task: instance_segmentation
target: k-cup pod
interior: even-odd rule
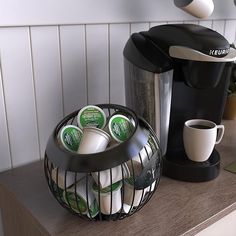
[[[79,173],[75,174],[74,172],[68,172],[70,171],[64,172],[66,171],[58,168],[54,168],[52,171],[51,176],[54,182],[57,183],[58,187],[62,189],[68,188],[84,177],[87,175],[84,173]]]
[[[113,114],[106,119],[108,120],[107,123],[108,125],[110,118],[114,116],[115,115],[122,115],[129,119],[129,120],[132,124],[134,128],[135,126],[135,120],[132,118],[134,117],[132,117],[128,114],[124,112],[120,111],[117,111],[113,113]]]
[[[125,141],[130,137],[132,133],[134,128],[133,124],[130,119],[123,115],[117,114],[110,118],[108,126],[109,128],[109,132],[114,140],[115,140],[119,143],[121,143]]]
[[[92,186],[93,182],[92,177],[88,176],[88,178],[86,181],[86,177],[81,180],[74,186],[64,191],[64,201],[75,211],[81,214],[83,214],[93,218],[97,215],[99,211],[96,199],[92,191]],[[87,182],[87,187],[86,185]]]
[[[104,112],[101,108],[97,106],[90,105],[85,107],[80,110],[77,116],[77,121],[78,125],[80,128],[89,127],[95,127],[101,129],[102,129],[105,127],[106,123],[106,116]]]
[[[156,180],[151,184],[152,185],[145,188],[145,193],[149,192],[153,192],[155,188],[156,182]]]
[[[143,166],[146,166],[149,161],[149,160],[152,156],[153,152],[151,147],[149,143],[143,148],[142,148],[138,155],[132,158],[132,160],[136,161],[143,164]]]
[[[97,198],[98,206],[99,204],[99,194],[100,196],[100,209],[102,213],[108,215],[117,213],[121,208],[122,204],[121,195],[121,191],[122,183],[123,182],[119,181],[103,189],[100,189],[100,194],[99,192],[99,188],[94,182],[93,186],[93,190],[96,200]]]
[[[102,171],[100,171],[100,175],[99,177],[99,172],[93,172],[92,175],[97,185],[101,187],[102,189],[108,187],[108,186],[121,180],[124,178],[129,178],[130,176],[129,168],[128,167],[126,163],[124,163],[123,166],[123,176],[122,173],[122,166],[120,165],[113,168]]]
[[[131,159],[133,160],[130,160],[126,162],[131,175],[132,176],[139,176],[141,173],[143,168],[141,163],[138,161]]]
[[[132,208],[134,208],[129,205],[124,203],[123,205],[122,212],[122,213],[126,213],[126,214],[130,212],[131,210],[132,212]]]
[[[132,158],[132,161],[130,160],[126,162],[128,167],[131,174],[137,176],[141,174],[143,167],[144,167],[148,164],[149,160],[152,156],[152,149],[149,143],[142,149],[141,150],[138,155]]]
[[[51,187],[52,186],[54,192],[57,199],[59,198],[62,199],[63,197],[64,191],[65,190],[59,187],[58,186],[53,180]]]
[[[119,145],[119,143],[113,139],[112,138],[107,147],[108,148],[113,148]]]
[[[124,203],[131,206],[138,206],[141,202],[142,198],[144,198],[146,191],[145,189],[141,190],[135,190],[134,187],[134,180],[132,176],[131,178],[127,179],[125,179],[124,184]]]
[[[77,152],[79,147],[80,143],[83,133],[81,129],[76,126],[72,125],[67,125],[63,127],[60,132],[59,135],[58,140],[59,138],[59,143],[65,148],[70,151],[75,152]]]
[[[87,154],[101,152],[105,150],[110,140],[110,135],[104,131],[100,129],[93,127],[85,127],[83,130],[83,135],[79,146],[78,153],[81,154]]]

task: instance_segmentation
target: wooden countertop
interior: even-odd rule
[[[12,235],[11,226],[14,222],[15,232],[20,232],[24,235],[32,235],[27,232],[34,232],[33,235],[96,235],[152,235],[159,236],[193,235],[232,211],[236,209],[236,175],[222,169],[229,164],[236,161],[236,121],[224,121],[226,131],[223,139],[217,148],[221,155],[221,171],[219,177],[212,181],[201,183],[192,183],[177,181],[162,176],[160,184],[152,199],[138,212],[132,216],[123,220],[114,222],[93,222],[85,221],[69,213],[59,205],[49,192],[44,175],[42,162],[38,162],[1,173],[0,176],[0,205],[2,209],[3,219],[8,235]],[[24,230],[19,224],[26,224]],[[28,223],[24,223],[24,219],[28,219]]]

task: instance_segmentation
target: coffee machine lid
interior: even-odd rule
[[[222,57],[214,57],[214,55],[218,55],[225,54],[225,49],[213,49],[210,51],[210,55],[205,54],[196,50],[187,47],[181,46],[170,46],[169,51],[170,56],[174,58],[184,59],[189,60],[197,61],[216,62],[227,62],[236,61],[236,50],[233,48],[232,47],[227,50],[228,52],[228,54],[226,56]]]
[[[222,62],[227,61],[231,61],[235,60],[235,51],[231,49],[229,43],[222,35],[217,32],[213,30],[199,25],[189,24],[169,24],[165,25],[162,25],[151,28],[150,30],[145,32],[141,32],[145,37],[150,39],[155,44],[172,57],[176,58],[192,60],[209,61],[217,61]],[[221,58],[223,60],[217,60]]]
[[[144,70],[145,70],[156,73],[163,73],[172,69],[173,68],[172,63],[173,59],[171,58],[169,54],[160,49],[158,46],[153,43],[154,42],[141,34],[143,33],[133,33],[129,39],[126,44],[123,52],[124,58],[132,63],[136,66]]]
[[[215,31],[199,25],[189,24],[167,24],[153,27],[147,31],[132,34],[125,46],[123,54],[126,59],[138,67],[145,70],[156,73],[162,73],[170,70],[173,68],[174,58],[197,61],[220,62],[236,61],[236,50],[230,47],[229,43],[222,35]]]

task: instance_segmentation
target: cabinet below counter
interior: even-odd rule
[[[92,222],[83,220],[71,214],[61,207],[50,193],[45,178],[43,168],[43,162],[41,161],[7,171],[0,174],[0,206],[2,213],[2,217],[5,236],[20,235],[20,236],[31,235],[37,236],[48,235],[70,236],[75,235],[148,235],[163,236],[194,235],[235,210],[236,210],[236,175],[223,169],[231,163],[236,161],[236,121],[223,121],[225,128],[225,134],[221,143],[215,147],[219,152],[221,156],[221,168],[219,176],[212,181],[200,183],[191,183],[173,180],[163,176],[158,187],[151,200],[139,211],[132,216],[120,221],[100,222]]]

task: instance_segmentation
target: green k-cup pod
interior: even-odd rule
[[[106,116],[104,112],[100,107],[92,105],[90,105],[81,109],[78,114],[77,119],[78,126],[81,128],[91,126],[102,129],[105,127],[106,123]]]
[[[109,126],[109,131],[111,135],[116,141],[120,143],[126,141],[131,135],[133,131],[134,127],[131,121],[127,117],[123,115],[118,114],[116,115],[115,115],[110,118],[108,126]]]
[[[62,128],[60,132],[59,139],[60,143],[68,150],[70,151],[77,152],[82,136],[83,133],[81,129],[80,130],[77,126],[71,125],[67,125]]]
[[[57,186],[56,183],[52,183],[54,184],[52,186],[57,198],[62,198],[63,196],[63,194],[64,190]]]
[[[68,192],[64,191],[63,196],[65,202],[74,210],[79,213],[86,214],[88,210],[87,207],[86,201],[81,197],[77,195],[76,195],[72,192]]]
[[[87,213],[87,215],[90,219],[90,214],[93,219],[99,212],[99,207],[97,202],[95,198],[94,200],[90,206],[89,211],[91,211]]]
[[[108,194],[112,192],[116,191],[120,189],[122,185],[122,182],[120,181],[117,182],[105,188],[101,189],[100,188],[100,194]],[[95,182],[92,187],[93,191],[96,193],[98,193],[99,192],[99,188],[97,184]]]
[[[94,195],[92,191],[92,188],[93,180],[91,176],[87,176],[79,181],[73,186],[65,191],[64,196],[64,200],[68,205],[71,208],[76,212],[78,213],[85,214],[90,218],[92,218],[96,216],[99,212],[99,208],[97,204],[97,202]]]

